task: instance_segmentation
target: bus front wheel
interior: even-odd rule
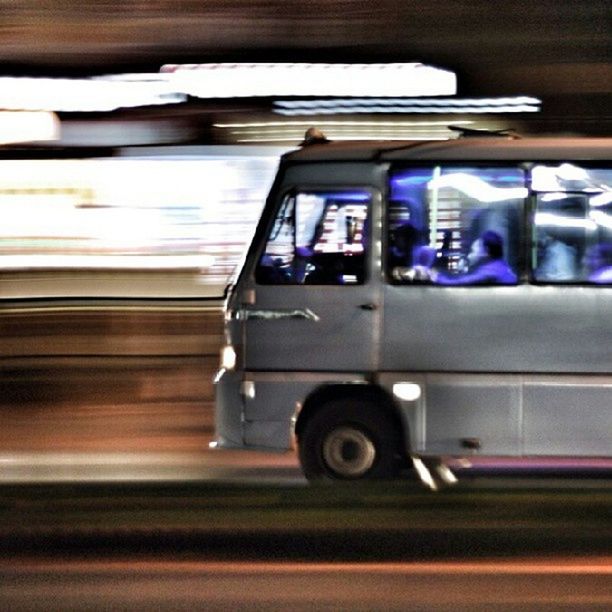
[[[345,399],[333,401],[321,407],[305,424],[298,441],[300,460],[304,474],[310,480],[333,479],[351,480],[392,478],[398,475],[400,460],[400,434],[392,419],[372,402]]]

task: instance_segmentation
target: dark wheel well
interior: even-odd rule
[[[298,438],[302,432],[306,422],[314,416],[324,405],[336,400],[345,399],[351,399],[368,401],[377,405],[386,418],[390,420],[404,439],[404,427],[398,409],[393,400],[384,389],[373,385],[357,384],[343,384],[341,385],[330,385],[322,387],[308,397],[299,413],[295,428],[295,432]]]
[[[407,466],[406,435],[398,407],[383,389],[371,385],[347,384],[343,385],[329,385],[320,389],[308,398],[299,415],[295,430],[302,469],[309,480],[318,480],[322,478],[381,478],[395,477]],[[339,448],[348,449],[354,447],[357,455],[351,459],[352,463],[339,463]],[[349,459],[342,450],[343,461]],[[368,467],[366,456],[373,461]],[[335,449],[331,455],[329,449]]]

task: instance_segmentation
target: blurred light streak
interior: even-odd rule
[[[590,198],[589,203],[590,206],[593,207],[607,206],[607,205],[612,203],[612,192],[609,191],[604,193],[599,194]],[[562,197],[565,197],[565,194],[561,194]]]
[[[192,453],[170,452],[85,452],[20,452],[0,455],[1,483],[39,482],[121,482],[191,480],[203,480],[207,466],[206,457]],[[210,469],[218,476],[218,471],[214,467]]]
[[[612,216],[602,211],[591,211],[589,214],[590,219],[592,219],[598,226],[607,228],[612,230]]]
[[[14,269],[21,270],[30,268],[41,269],[73,268],[129,270],[129,269],[148,270],[175,270],[183,268],[189,269],[194,268],[208,268],[214,265],[216,259],[210,255],[146,255],[140,256],[134,255],[124,256],[102,255],[97,256],[93,255],[3,255],[1,267],[4,271]]]
[[[274,102],[274,113],[286,116],[313,115],[348,114],[393,114],[402,113],[425,114],[468,114],[513,113],[540,112],[541,100],[531,97],[522,96],[512,98],[508,97],[498,98],[468,99],[440,99],[432,98],[410,99],[386,98],[349,98],[325,100],[278,100]]]
[[[99,120],[82,121],[71,118],[62,122],[60,140],[55,144],[65,147],[121,147],[172,144],[178,142],[193,141],[198,135],[197,129],[186,120],[178,119],[164,119],[156,118],[150,121],[131,118],[127,121],[103,119]]]
[[[399,96],[454,95],[457,88],[456,75],[448,70],[427,66],[421,63],[358,64],[298,63],[206,63],[202,64],[169,64],[162,66],[161,73],[171,75],[170,81],[176,90],[201,98],[261,97],[290,96]]]
[[[430,489],[434,491],[438,491],[438,486],[435,481],[430,471],[423,461],[419,457],[413,456],[412,459],[413,466],[419,478],[424,485]]]
[[[450,137],[444,132],[437,134],[432,133],[424,134],[419,134],[412,132],[390,132],[386,134],[381,132],[365,132],[361,133],[354,133],[349,135],[335,134],[330,134],[330,139],[336,141],[345,141],[368,140],[374,141],[391,140],[446,140]],[[264,135],[248,137],[249,136],[237,136],[236,142],[248,144],[250,143],[267,142],[272,143],[293,142],[298,139],[292,132],[284,136],[280,135]]]
[[[592,231],[597,231],[597,225],[593,220],[580,218],[570,218],[552,213],[542,212],[537,212],[535,215],[535,226],[546,226],[570,228],[577,228]]]
[[[447,188],[453,189],[461,192],[469,197],[481,202],[501,202],[513,199],[522,199],[527,197],[528,193],[528,189],[524,187],[494,187],[478,177],[468,174],[460,172],[454,172],[446,175],[436,177],[427,183],[427,188],[436,190]]]
[[[315,120],[316,126],[325,129],[326,136],[333,140],[395,140],[448,139],[454,137],[454,133],[449,129],[447,121],[405,121],[389,120],[385,121]],[[305,130],[312,125],[312,122],[302,121],[257,121],[253,122],[217,123],[212,127],[228,130],[232,136],[239,142],[294,142],[303,140]],[[454,122],[454,125],[469,125],[474,121],[462,120]]]
[[[568,163],[563,163],[559,165],[539,165],[534,167],[532,173],[532,189],[539,192],[566,193],[576,191],[577,187],[575,183],[583,183],[578,187],[579,192],[587,194],[604,194],[610,192],[609,180],[606,175],[606,171],[593,168],[588,169]]]
[[[380,126],[385,127],[414,127],[447,126],[448,122],[443,120],[435,121],[415,121],[387,120],[368,120],[325,120],[317,121],[317,126],[330,127],[376,127]],[[305,128],[312,126],[312,121],[264,121],[229,123],[215,123],[213,127],[226,128],[244,128],[251,127],[255,128],[276,127],[296,127]],[[452,124],[471,124],[475,122],[469,120],[456,121]]]
[[[20,111],[0,111],[0,144],[7,144],[25,142],[57,140],[60,136],[60,121],[54,113],[45,111]]]
[[[31,160],[4,160],[0,168],[0,208],[4,221],[0,228],[0,297],[9,298],[56,296],[126,297],[194,297],[220,294],[250,241],[278,163],[278,149],[226,147],[198,147],[185,157],[175,154],[167,158],[143,155],[114,158]]]
[[[121,108],[182,103],[188,99],[184,93],[175,91],[163,76],[154,75],[155,80],[123,81],[108,77],[85,79],[17,77],[0,77],[0,107],[9,110],[42,110],[64,112],[107,112]]]
[[[97,302],[84,299],[83,301],[68,299],[64,302],[60,300],[44,304],[44,314],[71,313],[97,313],[102,310],[106,313],[133,314],[152,313],[156,314],[161,313],[212,313],[221,317],[222,311],[222,300],[213,300],[206,302],[198,300],[192,302],[179,299],[175,302],[168,300],[161,303],[149,303],[138,301],[133,303],[129,299]],[[35,303],[26,302],[2,306],[2,314],[34,314],[42,312],[40,306]]]

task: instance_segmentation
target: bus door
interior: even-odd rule
[[[373,196],[372,191],[361,189],[340,190],[302,190],[285,195],[281,202],[250,281],[243,295],[242,317],[245,325],[245,367],[246,371],[301,372],[370,372],[375,366],[375,339],[379,316],[377,288],[372,281],[370,252],[372,243],[370,218]]]

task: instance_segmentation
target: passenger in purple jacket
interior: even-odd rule
[[[467,272],[459,274],[455,276],[438,273],[435,283],[441,285],[465,285],[496,284],[511,285],[517,283],[517,276],[503,258],[503,240],[497,232],[490,230],[484,232],[480,238],[473,243],[468,259],[470,266]]]

